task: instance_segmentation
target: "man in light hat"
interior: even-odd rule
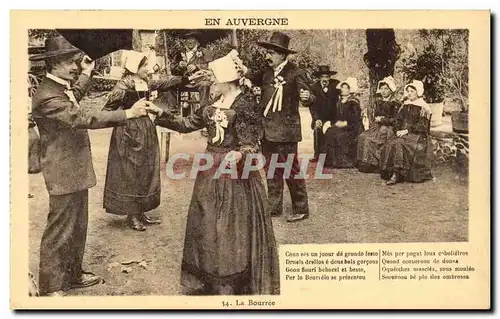
[[[314,74],[319,80],[311,86],[315,99],[314,103],[310,105],[310,111],[312,119],[311,128],[314,133],[314,158],[310,161],[317,162],[320,153],[324,152],[325,142],[325,136],[322,131],[323,124],[330,120],[335,115],[336,105],[338,101],[340,92],[337,88],[339,81],[331,77],[338,73],[329,69],[331,68],[326,65],[320,65]]]
[[[267,50],[265,57],[269,67],[251,77],[252,83],[262,88],[260,106],[263,116],[263,130],[262,143],[263,153],[266,158],[266,170],[269,171],[272,154],[278,154],[278,163],[284,163],[290,154],[294,156],[292,164],[291,175],[285,179],[289,188],[292,200],[293,211],[286,221],[293,222],[309,218],[308,198],[304,179],[294,179],[295,175],[301,170],[297,157],[298,142],[302,141],[299,107],[300,102],[309,107],[314,100],[305,72],[287,59],[289,54],[296,53],[289,49],[290,37],[280,32],[274,32],[268,42],[258,42],[258,44]],[[283,206],[283,191],[284,185],[283,180],[284,168],[276,168],[272,179],[267,178],[269,208],[273,216],[278,216],[282,214]]]
[[[140,100],[126,111],[120,110],[111,112],[80,106],[79,102],[83,97],[90,85],[91,75],[95,65],[88,56],[84,57],[80,64],[82,71],[80,75],[78,62],[81,56],[81,51],[73,46],[64,37],[54,37],[46,40],[44,53],[32,57],[33,60],[46,60],[47,73],[32,99],[32,116],[39,129],[41,141],[41,158],[42,170],[49,196],[49,214],[45,230],[42,237],[40,250],[39,288],[42,295],[63,296],[65,290],[92,286],[100,282],[100,278],[94,274],[83,271],[82,264],[87,233],[88,213],[88,189],[96,185],[96,178],[92,163],[89,137],[86,129],[96,129],[126,124],[127,119],[146,115],[147,101]]]

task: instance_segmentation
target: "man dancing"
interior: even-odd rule
[[[129,110],[102,111],[80,106],[79,103],[89,86],[95,63],[85,56],[81,63],[82,72],[79,76],[79,67],[77,63],[81,56],[81,52],[62,37],[46,39],[46,52],[32,57],[32,60],[45,60],[48,72],[32,99],[32,116],[39,129],[41,141],[41,166],[49,196],[49,212],[46,227],[42,237],[40,249],[39,286],[41,295],[57,296],[64,295],[65,290],[92,286],[100,282],[100,276],[82,270],[82,263],[86,241],[88,218],[88,189],[96,185],[96,178],[93,166],[87,129],[96,129],[126,124],[127,119],[147,115],[146,108],[147,102],[143,100],[138,101]]]
[[[289,49],[290,36],[280,32],[274,32],[268,42],[257,42],[267,50],[265,57],[269,67],[251,77],[252,83],[261,87],[261,97],[260,106],[263,116],[263,127],[262,148],[266,161],[265,170],[269,173],[271,159],[273,154],[278,154],[278,162],[283,166],[289,155],[293,156],[291,163],[291,175],[285,177],[291,196],[293,211],[287,219],[288,223],[299,221],[309,217],[308,198],[304,179],[294,178],[300,171],[297,155],[298,142],[302,141],[299,101],[308,107],[314,100],[305,72],[287,60],[288,55],[295,52]],[[272,216],[282,216],[283,209],[284,167],[275,167],[273,177],[267,179],[269,208]]]

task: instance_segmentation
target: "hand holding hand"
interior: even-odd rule
[[[146,109],[147,112],[150,113],[154,114],[158,116],[161,116],[164,112],[163,110],[154,104],[152,103],[150,103],[148,107]]]
[[[185,61],[180,61],[179,63],[179,67],[184,68],[188,67],[187,66],[187,62]]]
[[[224,160],[226,163],[226,167],[229,165],[233,165],[238,163],[242,158],[243,156],[241,152],[233,150],[226,154]]]
[[[196,70],[197,67],[195,65],[189,64],[191,65],[187,65],[187,72],[190,73]]]
[[[207,72],[203,70],[198,70],[193,74],[188,77],[189,81],[191,81],[207,76]]]
[[[134,105],[129,109],[125,110],[126,115],[127,119],[131,118],[135,118],[147,115],[147,113],[146,109],[150,103],[144,98],[143,98],[134,103]]]

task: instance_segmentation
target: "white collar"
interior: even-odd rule
[[[425,100],[421,97],[414,100],[412,101],[408,99],[404,101],[404,104],[410,104],[426,108],[428,107],[428,104],[424,101]]]
[[[193,53],[197,51],[198,49],[198,45],[197,45],[190,50],[186,47],[185,48],[187,53]]]
[[[279,74],[281,72],[288,62],[288,61],[286,58],[284,62],[283,62],[274,69],[274,72],[275,76]]]
[[[239,87],[237,90],[231,92],[227,95],[226,96],[222,95],[220,99],[214,104],[215,107],[224,109],[228,109],[231,107],[235,100],[242,91]]]
[[[60,84],[66,87],[68,90],[71,89],[71,86],[69,82],[54,75],[50,73],[47,73],[46,76],[48,78],[59,84]]]

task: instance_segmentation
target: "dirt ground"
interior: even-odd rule
[[[276,239],[280,245],[290,244],[431,242],[447,242],[468,241],[468,187],[449,166],[439,166],[434,169],[435,180],[420,184],[400,184],[390,187],[386,186],[377,174],[363,174],[353,170],[329,170],[334,178],[326,180],[307,180],[311,218],[302,222],[290,224],[282,217],[273,219]],[[71,295],[176,295],[182,293],[179,283],[179,277],[186,217],[194,181],[190,179],[170,180],[162,172],[162,200],[160,206],[150,214],[163,218],[163,224],[150,227],[144,232],[133,231],[126,227],[124,218],[106,214],[102,207],[102,199],[111,129],[90,131],[95,172],[97,176],[97,186],[89,190],[89,226],[84,268],[100,275],[106,280],[104,284],[85,289],[72,291]],[[30,269],[37,277],[40,240],[44,229],[48,210],[48,197],[42,174],[30,175],[29,192],[35,196],[29,200],[30,214]],[[206,142],[198,131],[187,135],[173,134],[171,140],[171,154],[202,152]],[[309,129],[310,119],[308,112],[305,108],[302,112],[303,133],[304,139],[299,145],[299,152],[311,152],[313,148],[312,133]],[[130,273],[122,273],[120,267],[113,264],[132,259],[147,261],[147,268],[133,264]],[[290,212],[291,206],[288,190],[285,185],[285,213]],[[181,168],[189,173],[189,163]]]

